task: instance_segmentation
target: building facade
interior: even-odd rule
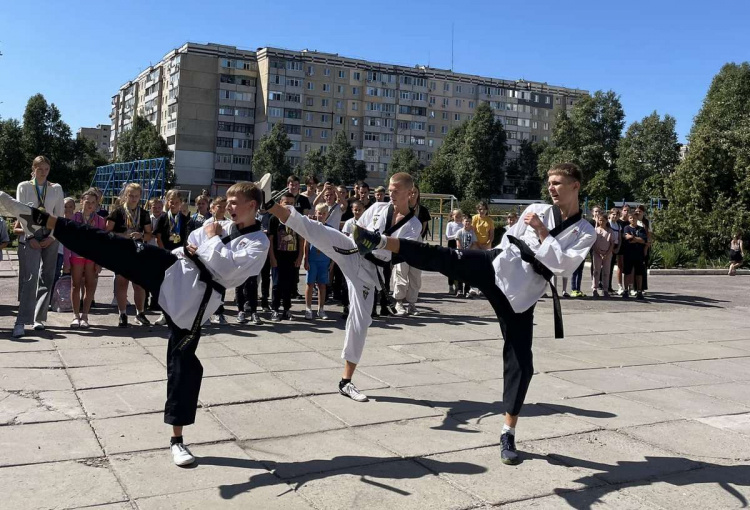
[[[100,124],[93,128],[80,127],[77,133],[77,137],[87,139],[94,142],[98,151],[109,160],[111,156],[110,142],[111,144],[111,126],[106,124]]]
[[[293,166],[303,163],[306,154],[314,150],[325,152],[338,132],[343,131],[367,167],[370,180],[383,181],[395,149],[412,148],[422,164],[427,165],[450,129],[470,120],[477,105],[486,101],[507,130],[510,159],[517,156],[521,142],[549,140],[557,111],[570,108],[588,92],[534,82],[481,77],[421,66],[409,67],[360,60],[327,53],[266,48],[249,51],[230,46],[186,43],[121,87],[112,100],[111,147],[115,155],[118,135],[129,129],[136,113],[152,121],[174,152],[174,164],[178,186],[189,189],[209,188],[216,194],[234,182],[252,178],[252,154],[257,141],[277,123],[282,124],[293,144],[287,155]],[[512,194],[512,183],[507,183],[504,194]]]

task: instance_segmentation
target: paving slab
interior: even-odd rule
[[[139,363],[144,362],[152,357],[148,351],[140,346],[136,345],[131,347],[125,346],[114,349],[110,347],[103,347],[84,349],[59,349],[59,353],[68,368],[81,367],[106,366],[127,363]]]
[[[633,367],[626,367],[624,368],[596,369],[559,372],[555,373],[555,377],[577,384],[591,388],[602,392],[613,393],[643,390],[665,387],[665,384],[642,377],[633,377],[633,371],[628,369]]]
[[[82,420],[3,426],[0,435],[0,448],[3,454],[0,458],[0,466],[27,464],[98,457],[103,455],[95,436],[87,422]]]
[[[569,355],[568,351],[560,353],[539,350],[541,351],[534,353],[533,365],[535,373],[552,373],[562,371],[578,370],[596,368],[606,364],[599,362],[586,361]]]
[[[222,345],[237,353],[242,355],[255,354],[264,354],[285,353],[311,351],[310,348],[298,342],[276,335],[271,334],[261,338],[243,338],[241,339],[230,337],[221,340]]]
[[[294,353],[275,354],[262,354],[247,356],[248,359],[269,371],[281,371],[326,368],[340,368],[341,364],[317,352],[292,352]]]
[[[220,422],[240,440],[261,439],[289,436],[344,428],[345,424],[327,412],[314,405],[308,399],[300,397],[281,400],[232,405],[225,405],[213,407],[212,412]]]
[[[420,361],[435,361],[464,358],[471,358],[479,356],[481,354],[469,349],[463,348],[460,343],[434,342],[430,343],[411,344],[401,345],[393,345],[389,347],[396,351],[410,356]]]
[[[485,431],[458,421],[448,416],[442,417],[432,417],[394,422],[368,426],[358,427],[356,433],[403,457],[411,457],[424,456],[464,449],[495,445],[499,443],[499,434]]]
[[[257,401],[297,396],[298,392],[294,389],[269,373],[251,374],[204,378],[199,399],[205,405],[213,405]]]
[[[8,391],[33,391],[56,390],[74,390],[65,370],[61,369],[33,369],[7,368],[0,371],[0,389]]]
[[[98,419],[163,411],[166,398],[166,381],[155,382],[77,391],[85,410],[89,417]]]
[[[602,367],[621,367],[635,365],[640,365],[653,364],[654,360],[641,355],[632,354],[623,349],[597,349],[590,348],[581,350],[568,350],[561,352],[562,355],[589,363],[591,366]]]
[[[3,496],[3,507],[9,509],[39,509],[60,508],[76,508],[96,505],[106,510],[115,510],[116,506],[99,506],[118,501],[127,501],[127,497],[104,459],[82,461],[68,461],[0,468],[0,492]]]
[[[616,395],[598,395],[594,396],[577,398],[567,400],[563,403],[553,402],[542,404],[562,413],[567,413],[600,428],[611,429],[668,421],[681,420],[681,416],[652,407],[646,407],[641,403]]]
[[[480,356],[471,358],[446,360],[442,361],[433,362],[432,366],[453,374],[466,380],[481,381],[502,377],[503,373],[503,363],[501,357],[491,356]]]
[[[174,465],[170,452],[166,448],[155,451],[116,455],[110,457],[113,470],[130,496],[135,499],[170,494],[183,494],[202,489],[212,489],[220,493],[222,485],[244,484],[253,476],[268,476],[268,471],[260,464],[250,458],[235,442],[190,446],[191,451],[196,457],[196,463],[189,468],[180,468]]]
[[[95,366],[66,369],[76,389],[85,389],[132,384],[136,383],[166,380],[166,369],[150,355],[138,362],[104,366]]]
[[[47,340],[42,340],[24,337],[20,339],[16,339],[12,338],[9,330],[6,334],[0,334],[0,353],[21,352],[44,351],[55,350],[55,344]],[[8,323],[8,330],[12,329],[12,325]]]
[[[729,379],[696,371],[678,365],[663,363],[665,364],[650,365],[634,367],[628,367],[623,371],[631,377],[641,377],[658,383],[665,387],[690,387],[701,385],[720,383],[728,381]]]
[[[447,483],[440,477],[435,476],[434,472],[413,461],[403,460],[348,469],[292,480],[298,487],[298,492],[319,508],[349,510],[353,508],[386,508],[394,510],[433,509],[461,509],[474,507],[480,504],[479,500]],[[470,463],[453,463],[445,465],[430,461],[427,465],[432,468],[470,473],[477,472],[480,468]]]
[[[589,487],[599,485],[600,479],[610,483],[620,483],[637,481],[698,468],[700,464],[668,451],[632,438],[614,431],[598,431],[573,436],[537,441],[532,443],[534,450],[552,457],[573,468],[582,468],[590,470],[592,474],[577,480]]]
[[[288,485],[280,480],[275,483],[270,483],[274,475],[264,474],[257,478],[268,485],[252,482],[224,485],[217,488],[206,489],[146,498],[141,498],[136,500],[139,510],[202,510],[219,508],[229,510],[243,510],[256,508],[266,510],[308,510],[313,508]]]
[[[368,367],[361,370],[365,374],[375,378],[393,387],[398,387],[458,382],[467,380],[439,368],[433,363],[419,363],[417,364],[378,366]]]
[[[464,382],[408,387],[400,388],[404,393],[448,415],[469,412],[474,412],[480,414],[498,412],[503,409],[501,393],[477,382]]]
[[[92,420],[91,424],[105,451],[109,455],[119,453],[132,452],[156,449],[168,450],[171,433],[171,427],[164,423],[163,413],[154,413],[131,416]],[[207,410],[197,409],[195,424],[185,429],[184,435],[186,443],[191,446],[196,444],[230,440],[234,438]]]
[[[341,378],[342,368],[324,368],[320,369],[303,370],[279,372],[275,372],[274,375],[283,381],[296,389],[303,395],[338,394],[338,383]],[[355,381],[357,388],[363,391],[387,387],[387,384],[371,377],[360,371],[356,375]]]
[[[235,356],[229,357],[221,357],[200,359],[203,369],[203,374],[204,378],[220,376],[232,375],[249,374],[265,372],[264,368],[246,358]]]
[[[733,431],[714,427],[707,423],[694,420],[681,420],[677,422],[649,425],[624,429],[620,432],[658,446],[682,456],[693,458],[700,458],[709,462],[720,460],[735,460],[750,461],[750,441],[747,437]]]
[[[289,437],[248,442],[241,444],[248,455],[262,463],[282,479],[289,479],[315,473],[323,473],[347,468],[380,463],[396,459],[390,452],[358,435],[349,429],[343,429]]]
[[[33,352],[0,353],[0,368],[58,368],[62,367],[62,363],[58,354],[54,351],[37,351]]]
[[[743,361],[746,358],[733,358],[729,360],[709,360],[675,363],[678,366],[719,377],[725,380],[740,381],[750,381],[750,364],[745,365]]]
[[[526,398],[526,402],[532,403],[539,402],[554,402],[584,396],[588,396],[603,393],[599,390],[567,381],[558,377],[557,374],[550,374],[540,373],[533,376]],[[502,395],[503,389],[503,379],[484,381],[481,383],[495,389]]]
[[[433,408],[418,400],[409,397],[406,393],[392,388],[372,390],[368,392],[369,401],[364,403],[356,402],[339,394],[315,396],[310,398],[312,402],[329,412],[350,426],[371,424],[430,416],[438,416],[444,413],[440,410]]]
[[[236,356],[236,352],[223,345],[222,343],[218,342],[205,343],[200,342],[196,351],[196,356],[202,361],[209,359],[225,357]],[[167,347],[166,345],[159,345],[145,346],[146,351],[150,353],[157,360],[164,365],[166,365]]]
[[[749,412],[750,408],[741,404],[722,400],[706,395],[690,391],[683,388],[665,388],[654,390],[631,392],[621,395],[625,398],[646,404],[652,407],[666,411],[687,418],[691,418]]]
[[[16,391],[11,393],[0,390],[0,424],[15,424],[60,421],[85,418],[85,414],[74,392],[70,391]]]
[[[459,464],[479,466],[483,471],[466,473],[456,472],[442,472],[441,475],[465,490],[494,505],[525,499],[544,496],[575,489],[581,489],[605,484],[602,480],[591,479],[591,485],[587,482],[591,477],[591,471],[584,468],[570,468],[555,460],[527,447],[527,443],[517,443],[522,456],[522,461],[519,465],[511,467],[503,464],[500,459],[500,448],[496,446],[466,450],[432,456],[427,459],[447,465]]]
[[[729,430],[741,433],[750,436],[750,413],[743,414],[730,415],[702,418],[698,418],[696,421],[707,424],[713,427],[725,430]]]
[[[729,382],[731,383],[712,384],[690,387],[689,390],[721,399],[738,403],[750,407],[750,382]]]
[[[59,350],[109,348],[136,347],[140,345],[134,338],[127,336],[111,336],[108,331],[100,335],[84,335],[72,333],[67,334],[54,339],[54,346]],[[166,339],[162,342],[166,345]]]

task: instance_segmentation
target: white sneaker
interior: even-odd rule
[[[622,286],[619,286],[616,292],[616,293],[618,296],[622,296],[624,292],[624,288],[623,290]]]
[[[409,303],[408,306],[408,313],[415,316],[418,315],[418,312],[415,304],[413,303]]]
[[[239,323],[245,323],[247,319],[244,311],[239,311],[237,315],[236,321]]]
[[[313,311],[308,309],[307,311],[306,309],[304,316],[305,320],[313,320],[314,318]]]
[[[45,329],[45,327],[44,323],[35,321],[33,325],[33,330],[37,331],[41,331]]]
[[[195,460],[195,458],[184,444],[180,443],[176,443],[171,446],[171,451],[173,458],[174,463],[178,466],[184,466],[192,464]]]
[[[24,336],[25,332],[25,328],[24,324],[15,324],[13,329],[12,336],[14,338],[20,338]]]
[[[215,315],[211,315],[210,320],[211,324],[216,325],[226,325],[227,321],[223,314],[213,314]]]
[[[394,315],[397,316],[402,317],[407,316],[409,312],[408,312],[407,308],[405,308],[402,302],[397,302],[395,306],[395,311]]]
[[[368,401],[368,397],[359,391],[353,383],[349,382],[341,388],[339,390],[340,394],[348,397],[355,401],[360,402],[364,402]]]
[[[328,317],[326,312],[324,311],[326,310],[319,310],[318,313],[318,318],[322,320],[328,320]]]
[[[160,326],[165,325],[167,324],[167,320],[165,315],[163,312],[155,322],[154,324]]]
[[[70,328],[80,328],[81,326],[81,322],[79,318],[74,318],[70,323]]]

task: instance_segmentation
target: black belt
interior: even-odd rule
[[[507,238],[509,242],[518,248],[521,254],[521,259],[530,264],[535,272],[543,277],[549,284],[551,290],[553,302],[554,318],[555,338],[564,338],[562,314],[559,296],[556,288],[553,283],[554,273],[535,257],[533,250],[523,241],[508,234]]]

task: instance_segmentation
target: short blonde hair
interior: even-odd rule
[[[409,174],[405,172],[399,172],[391,176],[390,181],[395,184],[399,184],[404,186],[408,190],[414,189],[414,182],[413,177]]]
[[[232,196],[244,196],[247,200],[256,201],[258,208],[262,205],[263,201],[262,193],[255,183],[247,181],[242,181],[236,183],[229,188],[226,193],[227,197]]]
[[[183,202],[182,196],[180,194],[180,190],[176,189],[172,189],[168,191],[167,192],[165,196],[165,201],[168,201],[175,197],[179,199],[181,203],[182,202]]]
[[[328,212],[329,208],[327,204],[323,202],[319,203],[315,206],[316,213],[317,212]]]
[[[141,185],[135,182],[130,182],[124,186],[119,198],[119,204],[124,206],[127,202],[127,195],[130,190],[134,190],[138,191],[138,193],[142,195],[142,189]]]

